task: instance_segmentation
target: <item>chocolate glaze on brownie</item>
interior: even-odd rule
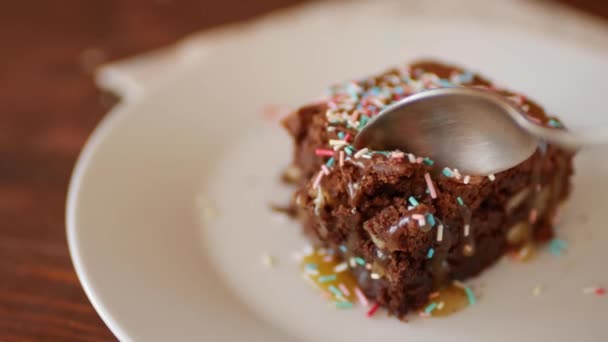
[[[331,248],[345,258],[362,257],[370,266],[354,265],[351,269],[365,294],[399,317],[426,304],[430,293],[455,280],[461,280],[477,275],[507,252],[529,247],[532,242],[545,241],[553,235],[552,222],[560,205],[570,192],[569,178],[572,173],[572,154],[543,143],[534,155],[524,162],[492,177],[461,175],[455,170],[437,170],[430,159],[395,151],[357,151],[350,144],[360,128],[386,105],[421,90],[449,86],[480,87],[498,92],[521,107],[530,120],[559,129],[563,127],[557,119],[546,116],[542,108],[520,95],[494,87],[489,81],[462,69],[434,62],[424,61],[358,81],[352,81],[333,87],[327,100],[301,108],[285,119],[283,123],[295,141],[293,165],[301,176],[292,201],[306,234],[316,245]]]

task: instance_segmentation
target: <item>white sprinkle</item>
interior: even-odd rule
[[[469,224],[465,224],[464,227],[464,235],[465,237],[469,236],[470,232],[470,226]]]
[[[593,294],[598,290],[598,286],[590,286],[582,289],[583,294]]]
[[[365,267],[367,270],[371,270],[372,269],[372,265],[368,263],[365,265]]]
[[[344,159],[345,155],[344,151],[340,151],[339,154],[339,166],[342,167],[344,166]]]
[[[444,227],[441,223],[438,228],[437,237],[437,241],[440,242],[441,242],[443,238],[443,233]]]
[[[488,174],[488,178],[492,181],[496,180],[495,179],[495,175],[494,174],[490,174],[489,176]]]
[[[264,252],[262,256],[262,262],[265,267],[270,268],[274,267],[276,263],[275,260],[275,258],[268,253]]]
[[[410,163],[415,163],[416,161],[416,159],[414,155],[410,153],[408,155],[408,159]]]
[[[360,157],[366,159],[371,159],[372,157],[372,156],[368,154],[365,154]]]
[[[355,153],[354,157],[356,158],[360,158],[362,156],[366,153],[368,152],[368,148],[364,148]]]
[[[381,276],[379,274],[375,273],[371,273],[370,276],[372,279],[376,280],[381,278]]]
[[[468,175],[464,177],[464,184],[469,184],[470,178],[470,176]]]
[[[442,310],[444,307],[445,304],[442,300],[437,306],[437,310]]]
[[[335,131],[336,127],[331,126],[327,128],[327,131],[331,132]]]
[[[314,253],[314,249],[311,245],[307,245],[303,248],[302,252],[304,256],[310,256]]]
[[[351,257],[349,261],[350,266],[354,268],[354,266],[355,268],[357,264],[355,258],[353,257]]]
[[[333,269],[335,273],[340,273],[348,269],[348,266],[346,262],[342,262],[334,267],[334,269]]]
[[[391,158],[396,159],[400,159],[404,158],[405,154],[403,152],[397,151],[395,151],[391,153]]]
[[[461,179],[461,175],[458,170],[459,169],[454,169],[453,172],[455,176],[456,179],[459,180]]]
[[[530,107],[529,105],[525,104],[521,106],[524,111],[527,112],[529,111]]]
[[[356,287],[355,289],[355,293],[359,301],[364,307],[368,307],[369,305],[369,304],[368,300],[359,287]]]
[[[349,144],[346,141],[342,140],[330,139],[329,142],[330,146],[343,146]]]

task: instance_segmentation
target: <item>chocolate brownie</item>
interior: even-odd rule
[[[351,269],[364,293],[399,317],[426,304],[429,294],[456,280],[463,280],[478,274],[509,251],[523,257],[531,251],[530,246],[553,237],[552,225],[559,207],[569,194],[573,154],[543,142],[529,159],[510,169],[490,176],[464,175],[451,168],[438,170],[431,159],[410,154],[406,151],[385,151],[357,150],[352,145],[353,139],[359,130],[384,107],[409,95],[427,89],[442,87],[479,87],[502,95],[521,108],[529,120],[557,129],[564,129],[559,120],[547,116],[541,107],[522,95],[498,88],[482,77],[457,67],[424,60],[402,68],[395,68],[379,75],[331,87],[327,99],[301,108],[284,119],[283,123],[295,142],[292,174],[299,174],[293,202],[305,233],[315,245],[330,248],[347,260],[353,257],[364,258],[366,265],[351,263]]]

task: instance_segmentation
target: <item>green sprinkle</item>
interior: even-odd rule
[[[549,126],[556,128],[558,128],[562,127],[562,124],[558,121],[554,119],[550,119],[548,122]]]
[[[343,297],[343,295],[341,291],[333,285],[330,285],[328,288],[330,292],[336,296],[337,297]]]
[[[389,157],[391,153],[392,152],[384,151],[374,151],[374,153],[383,155],[387,157]]]
[[[318,269],[318,265],[313,263],[309,263],[305,265],[305,268],[308,270],[316,270]]]
[[[353,153],[353,147],[351,146],[346,146],[344,150],[346,151],[346,155],[347,153],[350,157]]]
[[[431,159],[427,157],[425,157],[423,161],[426,165],[430,166],[434,165],[434,161]]]
[[[335,161],[336,160],[332,157],[327,161],[326,165],[329,169],[330,168],[334,165]]]
[[[459,196],[458,195],[457,200],[456,198],[458,204],[462,206],[464,206],[464,203],[461,197]]]
[[[318,278],[318,282],[323,283],[330,282],[336,280],[336,275],[334,274],[330,275],[321,276]]]
[[[340,302],[335,302],[336,308],[342,309],[346,309],[354,307],[352,306],[354,305],[350,302],[346,301],[338,301]]]
[[[436,302],[434,302],[430,304],[425,308],[425,313],[428,314],[429,314],[434,310],[435,310],[438,305]]]
[[[450,178],[454,177],[454,173],[448,168],[444,168],[442,172],[443,175]]]
[[[419,202],[412,196],[411,195],[408,199],[409,203],[413,206],[414,206],[414,207],[419,205]]]
[[[338,134],[338,138],[340,139],[344,139],[345,135],[344,132],[339,132]]]
[[[550,252],[555,256],[559,256],[563,254],[567,248],[567,244],[566,241],[558,239],[552,239],[549,245]]]
[[[366,264],[365,260],[363,258],[359,257],[356,257],[354,258],[356,263],[363,266],[364,265]]]
[[[434,216],[432,214],[428,213],[425,218],[426,218],[426,221],[432,226],[430,227],[434,227],[436,223]]]
[[[428,259],[431,259],[433,257],[434,253],[434,249],[432,248],[431,247],[428,251],[427,256]]]
[[[369,120],[369,117],[365,115],[362,115],[359,122],[358,130],[360,130],[366,125]]]
[[[476,303],[476,299],[474,294],[470,287],[465,287],[464,290],[466,294],[470,305],[474,305]]]

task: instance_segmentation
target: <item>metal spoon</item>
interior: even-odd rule
[[[457,169],[462,173],[474,175],[487,175],[506,170],[522,162],[531,156],[538,147],[541,139],[561,146],[567,149],[578,149],[583,145],[597,140],[598,136],[582,138],[567,131],[540,126],[526,119],[518,108],[499,95],[483,90],[467,88],[440,88],[417,93],[387,107],[367,123],[355,138],[354,145],[358,148],[366,147],[377,150],[398,150],[433,159],[438,165]]]

